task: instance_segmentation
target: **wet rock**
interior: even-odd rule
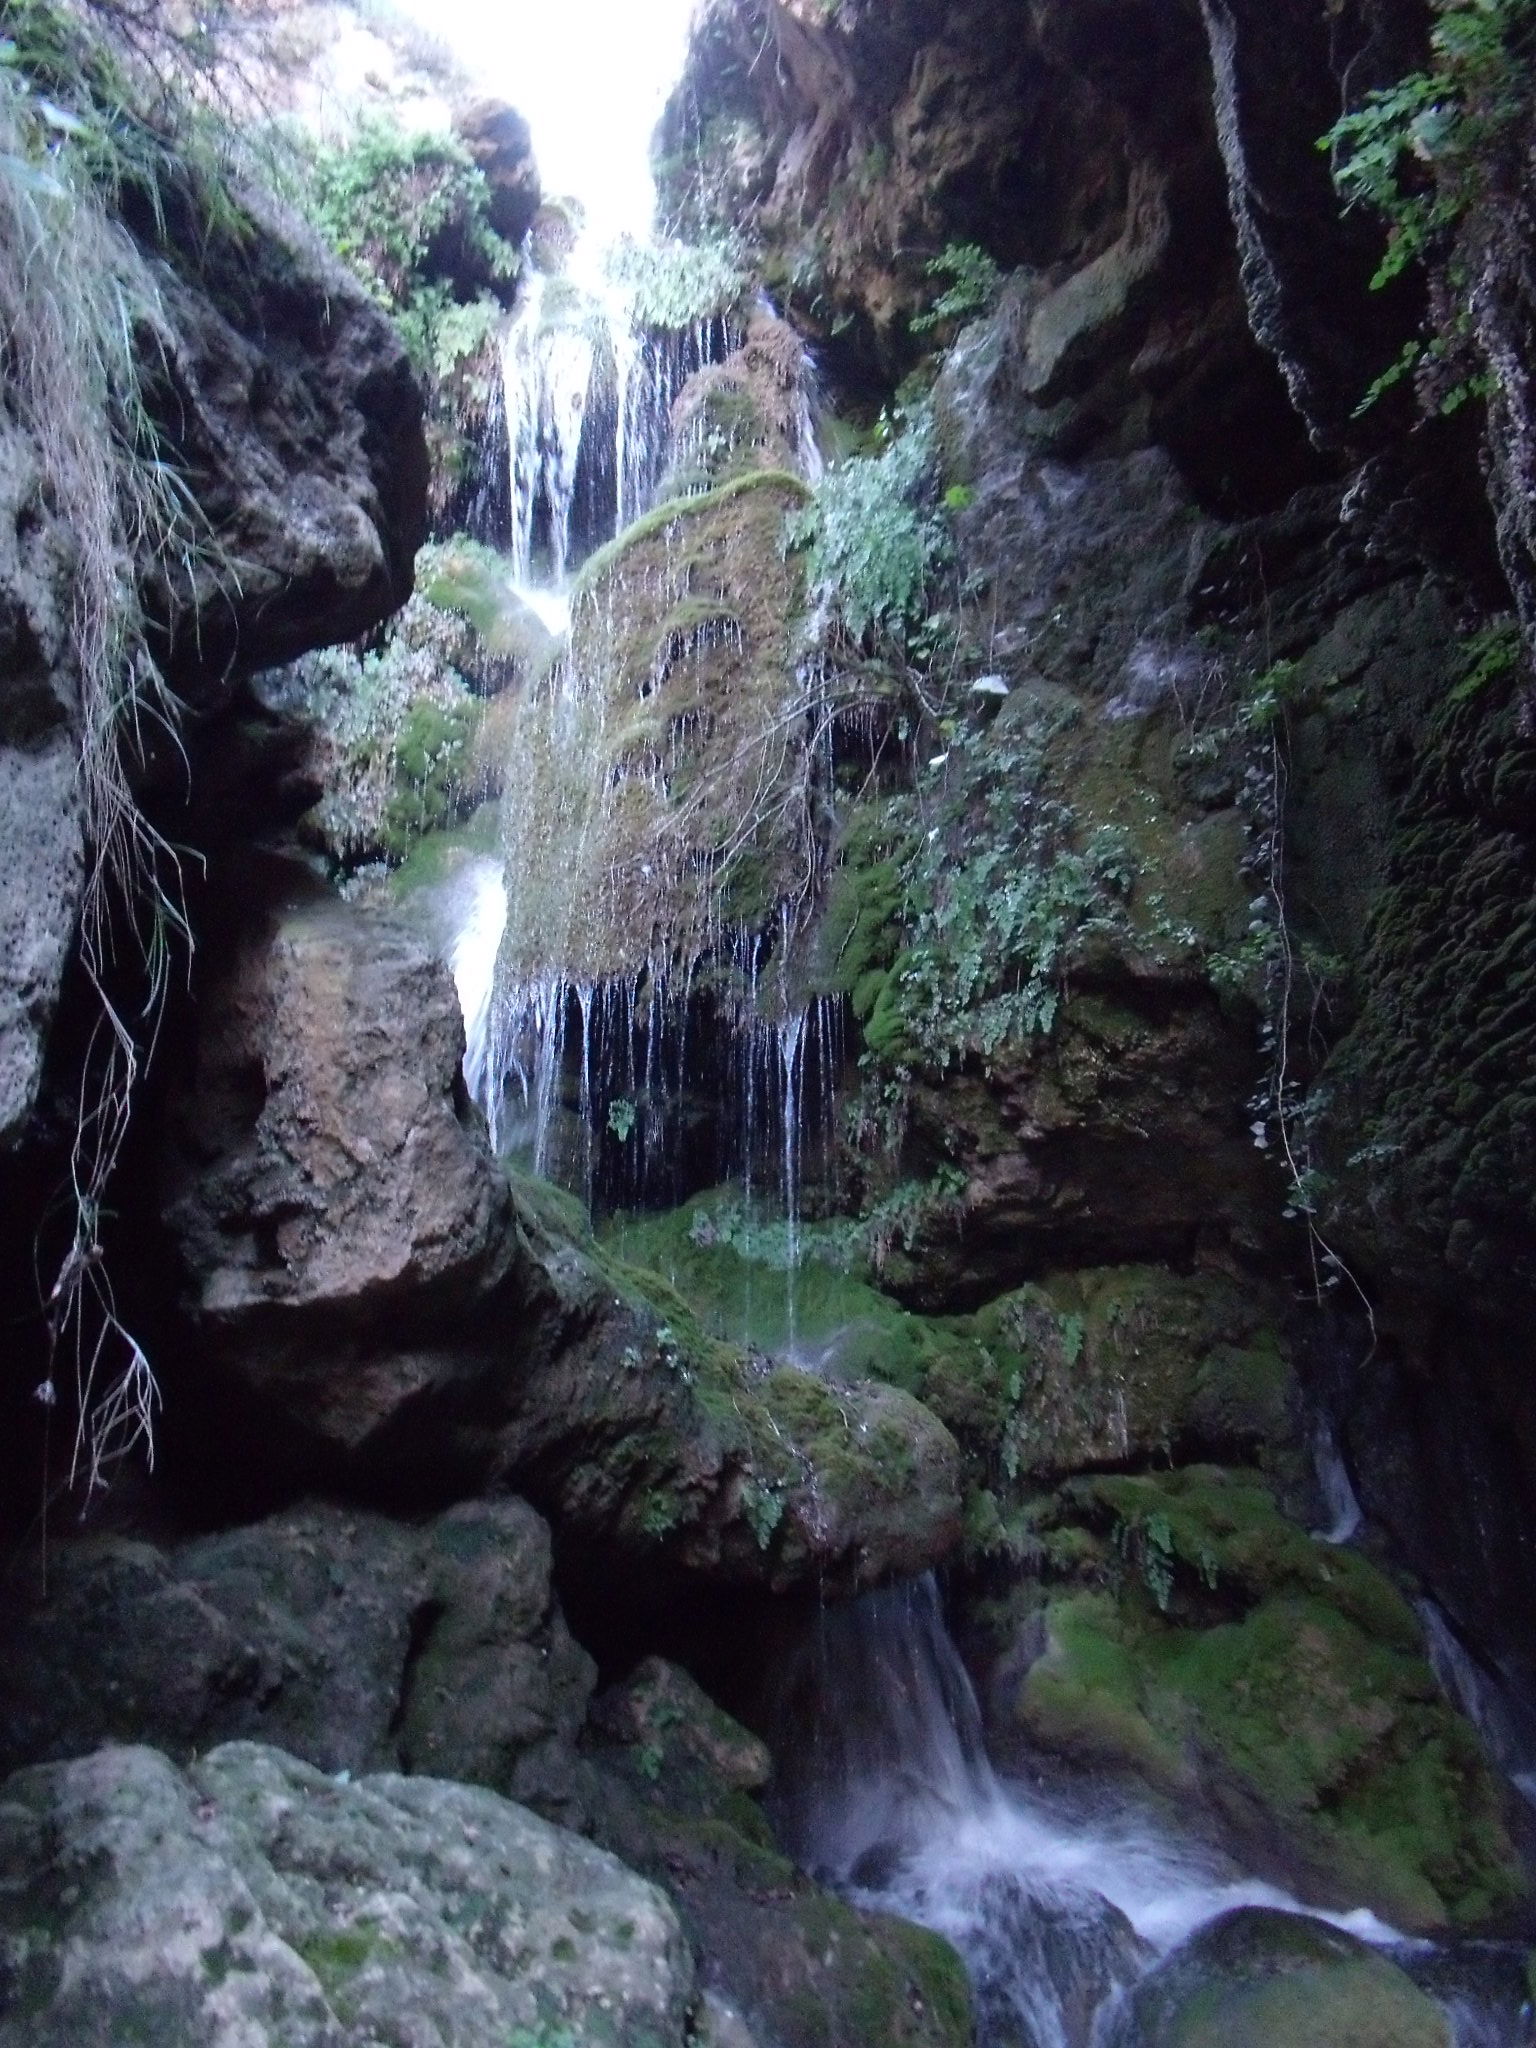
[[[1251,1475],[1193,1466],[1171,1474],[1074,1480],[1032,1518],[1047,1583],[1019,1600],[1031,1608],[991,1676],[991,1722],[1003,1755],[1043,1750],[1085,1767],[1129,1777],[1211,1818],[1237,1863],[1267,1873],[1312,1903],[1342,1910],[1365,1903],[1395,1925],[1417,1932],[1494,1923],[1529,1894],[1507,1822],[1507,1794],[1493,1776],[1472,1727],[1445,1704],[1426,1661],[1419,1620],[1386,1576],[1357,1553],[1318,1542],[1282,1518],[1265,1484]]]
[[[958,1452],[944,1425],[905,1393],[868,1383],[834,1393],[808,1373],[770,1367],[704,1337],[658,1275],[633,1274],[575,1239],[583,1223],[518,1202],[479,1134],[458,1121],[462,1032],[452,981],[420,935],[394,918],[317,897],[276,912],[208,975],[198,1051],[177,1106],[164,1213],[183,1271],[183,1360],[174,1377],[186,1483],[196,1484],[205,1431],[239,1427],[259,1449],[256,1485],[343,1483],[377,1498],[443,1501],[492,1483],[518,1485],[567,1532],[702,1576],[782,1586],[808,1577],[847,1586],[926,1568],[959,1537]]]
[[[1097,2019],[1112,1999],[1140,1976],[1152,1952],[1123,1913],[1092,1892],[1031,1887],[1011,1872],[989,1871],[944,1906],[966,1925],[965,1952],[978,1992],[978,2017],[989,2038],[1004,2040],[1023,2038],[1059,2039],[1065,2048],[1098,2048]]]
[[[590,1718],[591,1728],[607,1740],[621,1744],[663,1743],[664,1753],[675,1746],[727,1788],[751,1792],[761,1790],[771,1775],[771,1761],[766,1745],[718,1709],[687,1672],[661,1658],[647,1658],[621,1687],[615,1688],[595,1703]]]
[[[12,2048],[103,2048],[126,2039],[243,2041],[255,2048],[330,2048],[360,2038],[451,2038],[465,2048],[494,2048],[550,2030],[627,2048],[682,2048],[693,1991],[693,1968],[674,1912],[660,1892],[600,1850],[486,1791],[426,1778],[375,1777],[345,1784],[270,1748],[233,1743],[181,1771],[151,1749],[122,1748],[17,1774],[0,1789],[1,1958],[0,2041]]]
[[[855,1908],[812,1882],[778,1850],[761,1809],[749,1794],[766,1776],[767,1753],[757,1739],[723,1713],[676,1667],[648,1658],[628,1680],[595,1703],[587,1743],[594,1769],[592,1826],[596,1839],[668,1891],[696,1953],[710,2014],[721,2048],[748,2048],[752,2040],[795,2048],[824,2048],[830,2038],[851,2048],[961,2048],[971,2040],[970,2000],[960,1959],[942,1938],[904,1920]]]
[[[1386,1955],[1348,1934],[1311,1918],[1248,1907],[1229,1912],[1201,1929],[1138,1987],[1110,2034],[1111,2048],[1451,2048],[1449,2019]]]
[[[7,1603],[5,1664],[0,1674],[0,1770],[76,1755],[106,1742],[144,1741],[183,1759],[235,1738],[268,1742],[332,1774],[396,1769],[475,1782],[520,1797],[575,1798],[575,1739],[596,1674],[591,1661],[570,1638],[552,1594],[549,1531],[525,1503],[505,1499],[463,1504],[431,1523],[406,1524],[318,1503],[171,1547],[119,1536],[88,1537],[52,1547],[45,1592]]]

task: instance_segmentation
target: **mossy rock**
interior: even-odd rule
[[[1038,1521],[1042,1531],[1079,1530],[1069,1584],[1051,1592],[1042,1617],[1028,1622],[1038,1645],[1013,1693],[1011,1713],[1030,1741],[1072,1759],[1133,1774],[1163,1793],[1196,1794],[1248,1845],[1258,1843],[1308,1895],[1339,1907],[1365,1904],[1412,1931],[1489,1923],[1524,1899],[1529,1889],[1505,1823],[1505,1800],[1470,1726],[1445,1704],[1426,1661],[1417,1617],[1393,1585],[1363,1557],[1319,1543],[1285,1520],[1256,1476],[1193,1468],[1163,1475],[1075,1481]]]
[[[1451,2048],[1452,2031],[1446,2014],[1388,1957],[1347,1933],[1307,1917],[1246,1906],[1224,1915],[1200,1930],[1138,1987],[1110,2036],[1110,2048]]]

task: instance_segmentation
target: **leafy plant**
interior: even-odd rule
[[[785,1508],[783,1497],[776,1488],[749,1481],[742,1490],[742,1508],[759,1548],[766,1551],[784,1516]]]
[[[635,318],[645,327],[672,330],[689,328],[731,312],[743,298],[749,281],[742,255],[734,241],[724,237],[693,242],[675,241],[641,245],[626,237],[610,261],[614,276],[633,290]]]
[[[1387,246],[1371,284],[1380,290],[1418,260],[1450,257],[1455,231],[1485,194],[1504,139],[1530,104],[1536,0],[1433,0],[1437,18],[1430,34],[1431,66],[1367,94],[1364,104],[1340,118],[1318,144],[1332,155],[1334,181],[1347,207],[1367,205],[1386,218]],[[1362,411],[1421,365],[1450,362],[1465,334],[1465,315],[1457,311],[1440,331],[1410,341],[1371,386],[1357,409]],[[1447,413],[1488,389],[1487,372],[1443,380],[1435,402]],[[1451,285],[1462,284],[1452,261]]]
[[[877,455],[851,457],[825,474],[812,503],[787,515],[784,534],[785,549],[808,548],[808,579],[823,601],[834,607],[855,640],[877,630],[901,636],[925,617],[935,577],[952,555],[948,526],[933,502],[935,437],[931,411],[915,408],[881,422],[886,445]]]
[[[1463,674],[1449,693],[1450,701],[1457,703],[1469,701],[1480,693],[1490,681],[1515,669],[1521,657],[1522,643],[1518,622],[1511,617],[1497,621],[1468,640],[1465,646],[1466,664]]]
[[[609,1105],[607,1117],[607,1128],[620,1143],[626,1143],[636,1129],[637,1113],[634,1102],[626,1098],[616,1098]]]
[[[951,243],[925,266],[927,276],[936,280],[948,277],[950,281],[928,310],[912,317],[909,323],[912,333],[925,333],[951,322],[958,322],[984,313],[994,304],[1004,275],[992,257],[975,243]]]
[[[370,113],[346,142],[309,148],[290,192],[321,234],[396,318],[418,369],[441,378],[484,342],[499,314],[498,301],[489,290],[462,301],[451,274],[450,256],[494,280],[512,281],[518,273],[519,252],[491,227],[489,187],[465,146],[450,134],[405,131],[393,118]]]

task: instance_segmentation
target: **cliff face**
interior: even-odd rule
[[[1012,274],[999,311],[959,342],[938,391],[950,471],[975,498],[957,519],[963,566],[988,580],[994,662],[1014,688],[1075,698],[1079,735],[1049,743],[1089,817],[1112,817],[1129,792],[1165,817],[1143,857],[1174,877],[1203,833],[1204,861],[1282,911],[1308,1001],[1287,985],[1283,1124],[1306,1159],[1303,1210],[1374,1308],[1337,1406],[1367,1500],[1483,1639],[1515,1654],[1528,1629],[1536,1454],[1528,1370],[1535,1218],[1532,762],[1532,142],[1529,107],[1499,122],[1464,209],[1430,265],[1373,290],[1385,229],[1369,208],[1342,211],[1319,140],[1344,110],[1427,62],[1432,14],[1415,0],[1202,0],[1202,5],[822,6],[796,0],[715,0],[661,136],[663,188],[678,219],[700,225],[740,212],[766,244],[770,285],[819,344],[830,381],[855,399],[887,390],[927,347],[920,318],[941,288],[926,266],[950,244],[975,241]],[[961,1156],[970,1175],[958,1250],[917,1255],[916,1299],[963,1299],[1052,1265],[1213,1249],[1277,1270],[1306,1253],[1278,1213],[1298,1205],[1246,1144],[1247,1094],[1273,1084],[1275,1011],[1257,1061],[1243,1049],[1248,1017],[1211,1001],[1211,983],[1126,954],[1078,974],[1049,1047],[939,1079],[916,1099],[931,1156]],[[1421,415],[1408,385],[1363,408],[1366,390],[1431,316],[1465,303],[1452,352],[1478,402],[1440,413],[1449,376],[1424,359]],[[1221,665],[1284,696],[1274,737],[1232,752],[1185,700]],[[1117,733],[1140,661],[1144,741],[1132,755]],[[1276,770],[1277,841],[1249,798]],[[1214,850],[1224,828],[1247,844],[1237,857]],[[1208,889],[1192,921],[1222,924]]]
[[[200,752],[235,720],[242,678],[265,663],[368,630],[405,599],[424,516],[426,465],[419,394],[398,338],[353,279],[304,236],[247,194],[253,225],[238,241],[188,217],[175,222],[184,248],[201,248],[202,260],[181,276],[151,238],[144,262],[156,288],[157,319],[142,328],[144,394],[162,454],[181,474],[210,542],[193,562],[145,557],[123,568],[139,580],[170,688],[192,713],[184,743]],[[5,1076],[0,1138],[14,1147],[34,1106],[55,1003],[73,943],[86,857],[78,780],[82,714],[71,605],[81,543],[50,490],[45,459],[28,427],[12,415],[6,420],[0,606],[5,622],[0,687],[7,860],[0,903],[6,1015],[0,1029],[0,1069]]]

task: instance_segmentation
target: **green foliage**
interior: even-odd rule
[[[1245,729],[1257,735],[1270,734],[1283,723],[1287,710],[1295,703],[1301,681],[1296,661],[1283,659],[1276,662],[1249,683],[1239,714]]]
[[[451,135],[405,131],[391,117],[365,115],[348,142],[310,147],[290,194],[333,248],[395,316],[418,369],[441,378],[484,345],[499,315],[498,301],[488,290],[462,303],[441,264],[445,247],[451,243],[457,260],[494,280],[512,281],[518,272],[518,252],[491,227],[487,182],[464,145]]]
[[[633,289],[636,319],[645,327],[673,330],[685,329],[733,311],[747,292],[749,278],[739,247],[727,237],[691,243],[675,241],[642,245],[626,238],[612,260],[613,274]]]
[[[760,1550],[766,1551],[783,1518],[785,1510],[783,1497],[777,1489],[749,1481],[742,1491],[742,1508]]]
[[[938,839],[923,842],[909,891],[917,912],[912,937],[898,964],[893,1000],[909,1048],[940,1069],[968,1051],[989,1057],[1004,1044],[1051,1032],[1059,1009],[1063,977],[1073,947],[1092,931],[1118,929],[1118,913],[1134,878],[1125,838],[1113,826],[1096,827],[1079,848],[1070,842],[1073,820],[1068,808],[1049,799],[1024,800],[1014,821],[992,814],[997,836],[977,836],[960,851]]]
[[[927,311],[912,317],[909,324],[913,334],[926,333],[948,323],[963,321],[988,311],[997,297],[1003,274],[991,256],[976,243],[951,243],[925,266],[927,275],[934,280],[948,278],[950,282]]]
[[[876,631],[902,638],[926,616],[937,575],[951,557],[948,524],[934,505],[935,431],[930,410],[914,408],[881,422],[885,445],[877,455],[851,457],[826,473],[816,491],[814,503],[790,514],[785,523],[785,549],[809,549],[808,580],[821,597],[835,606],[850,635],[859,640]]]
[[[382,857],[393,865],[405,860],[422,838],[458,823],[481,793],[475,763],[475,744],[485,707],[430,647],[414,646],[399,632],[380,650],[359,661],[341,650],[329,650],[296,663],[269,693],[323,728],[329,746],[324,796],[305,821],[305,830],[343,871]]]
[[[1345,114],[1318,143],[1332,155],[1334,181],[1347,206],[1367,205],[1386,218],[1387,247],[1371,283],[1381,289],[1417,261],[1449,257],[1456,229],[1486,193],[1503,143],[1531,102],[1536,0],[1433,0],[1437,17],[1430,36],[1431,66],[1368,94],[1362,107]],[[1420,366],[1453,359],[1462,334],[1454,329],[1411,341],[1371,386],[1358,409],[1362,411]],[[1489,388],[1486,374],[1443,380],[1435,402],[1448,413]]]
[[[635,1103],[627,1098],[616,1098],[608,1105],[607,1128],[620,1143],[626,1143],[636,1128],[637,1115]]]
[[[109,211],[119,213],[130,194],[146,211],[164,253],[180,266],[195,265],[200,249],[185,238],[190,221],[203,241],[216,234],[244,235],[250,226],[232,194],[228,173],[242,152],[239,137],[219,107],[217,72],[221,42],[214,22],[188,33],[148,11],[132,37],[107,38],[124,25],[116,7],[87,0],[75,9],[51,0],[8,0],[0,14],[0,66],[24,123],[23,149],[5,151],[6,175],[39,178],[43,185],[89,184]],[[190,211],[174,202],[190,198]]]

